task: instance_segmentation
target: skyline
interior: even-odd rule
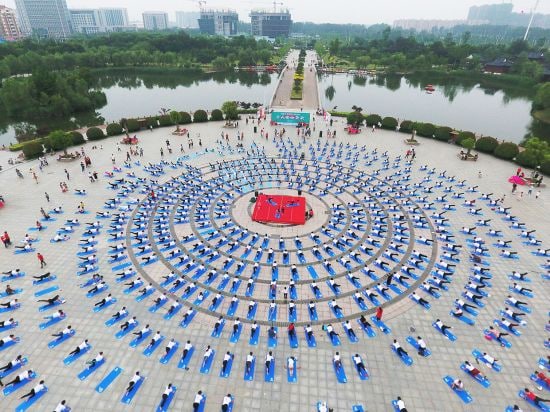
[[[493,4],[500,4],[502,1],[462,0],[458,2],[443,2],[439,0],[417,0],[413,3],[409,0],[370,0],[368,6],[364,7],[364,13],[357,13],[356,1],[348,0],[342,0],[337,3],[326,4],[321,8],[318,2],[311,0],[286,0],[281,8],[287,8],[291,11],[293,21],[304,22],[346,24],[344,23],[369,25],[379,23],[392,24],[394,20],[405,19],[442,19],[447,20],[466,19],[469,7],[474,5]],[[168,13],[170,21],[175,21],[175,11],[199,12],[198,2],[191,0],[185,0],[175,6],[173,0],[157,0],[152,8],[147,0],[67,0],[67,4],[70,9],[81,8],[98,8],[102,7],[111,8],[127,8],[129,17],[132,21],[141,20],[141,14],[146,11],[164,11]],[[226,0],[207,1],[205,8],[231,8],[237,10],[241,21],[249,21],[248,15],[251,9],[255,8],[273,9],[273,2],[267,1],[234,0],[230,2]],[[535,4],[535,0],[517,0],[512,2],[516,12],[530,13],[531,7]],[[550,1],[540,3],[538,13],[550,14]],[[0,3],[15,9],[15,0],[0,0]],[[377,10],[371,14],[370,10]]]

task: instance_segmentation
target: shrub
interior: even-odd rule
[[[185,112],[180,112],[181,116],[180,124],[188,124],[192,122],[191,116],[189,113]]]
[[[365,117],[365,118],[367,125],[371,126],[374,125],[378,125],[378,123],[381,123],[382,119],[379,115],[375,114],[371,114]]]
[[[505,142],[498,145],[494,152],[494,155],[499,158],[507,160],[511,160],[513,159],[518,155],[519,151],[518,146],[514,143],[509,142]]]
[[[432,138],[435,132],[436,128],[433,124],[429,123],[415,123],[413,127],[417,130],[417,134],[420,136]]]
[[[150,128],[155,128],[159,127],[158,122],[158,121],[157,117],[150,117],[148,118],[147,119],[147,127]]]
[[[536,154],[531,150],[527,149],[523,151],[519,153],[518,153],[515,159],[515,162],[524,167],[533,168],[537,167],[538,163]]]
[[[26,159],[30,159],[38,157],[43,153],[42,141],[40,140],[34,140],[28,142],[22,146],[22,150],[24,154]]]
[[[92,127],[87,130],[86,135],[89,141],[90,140],[98,140],[102,139],[106,137],[104,133],[101,128],[96,127]]]
[[[400,123],[400,127],[399,131],[405,133],[412,133],[413,129],[413,122],[409,120],[405,120]]]
[[[80,145],[85,143],[85,141],[84,137],[80,132],[76,131],[71,131],[73,132],[70,132],[72,143],[72,145]]]
[[[393,117],[384,117],[382,120],[382,128],[391,130],[395,130],[398,124],[397,120]]]
[[[475,135],[473,132],[465,131],[461,131],[458,135],[455,141],[456,144],[460,145],[462,141],[467,140],[465,139],[471,138],[475,139]]]
[[[119,135],[123,133],[123,129],[121,125],[118,123],[112,123],[107,125],[106,130],[108,136],[114,136]]]
[[[174,123],[170,115],[163,115],[158,118],[160,127],[165,127],[169,126],[174,125]]]
[[[211,114],[211,120],[214,121],[219,121],[223,120],[223,115],[222,111],[218,109],[214,109]]]
[[[548,176],[550,176],[550,159],[547,159],[542,162],[540,166],[540,169],[542,173]]]
[[[198,109],[193,115],[193,122],[197,123],[202,122],[207,122],[208,120],[208,116],[205,110]]]
[[[436,139],[442,141],[448,142],[450,140],[451,136],[452,128],[448,127],[437,127],[434,133]]]
[[[494,138],[489,136],[485,136],[480,138],[476,141],[476,147],[475,145],[476,150],[477,150],[484,153],[493,153],[499,144],[498,143],[497,139]]]
[[[128,133],[135,132],[140,130],[140,126],[138,121],[135,119],[127,119],[126,122],[127,131]]]
[[[364,117],[362,113],[356,111],[352,111],[354,112],[351,112],[346,115],[346,119],[348,124],[362,124],[364,120]]]

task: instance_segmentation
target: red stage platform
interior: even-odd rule
[[[252,220],[265,223],[267,222],[271,223],[286,224],[301,225],[305,224],[306,201],[304,197],[278,195],[260,194],[257,198],[252,216]]]

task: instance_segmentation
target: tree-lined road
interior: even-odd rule
[[[315,51],[307,51],[305,62],[302,100],[293,100],[290,98],[293,84],[295,69],[298,63],[299,50],[294,50],[289,53],[286,61],[287,66],[280,78],[279,83],[272,102],[271,106],[276,109],[293,109],[316,110],[319,106],[319,99],[316,72],[314,64],[317,58]]]

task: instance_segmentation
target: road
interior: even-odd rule
[[[299,50],[292,50],[287,57],[287,66],[282,74],[275,94],[271,106],[276,109],[293,109],[316,110],[319,106],[319,100],[316,71],[314,64],[317,57],[315,51],[307,51],[305,63],[303,90],[302,100],[294,100],[290,99],[293,82],[293,78],[295,73],[295,68],[298,62]]]

